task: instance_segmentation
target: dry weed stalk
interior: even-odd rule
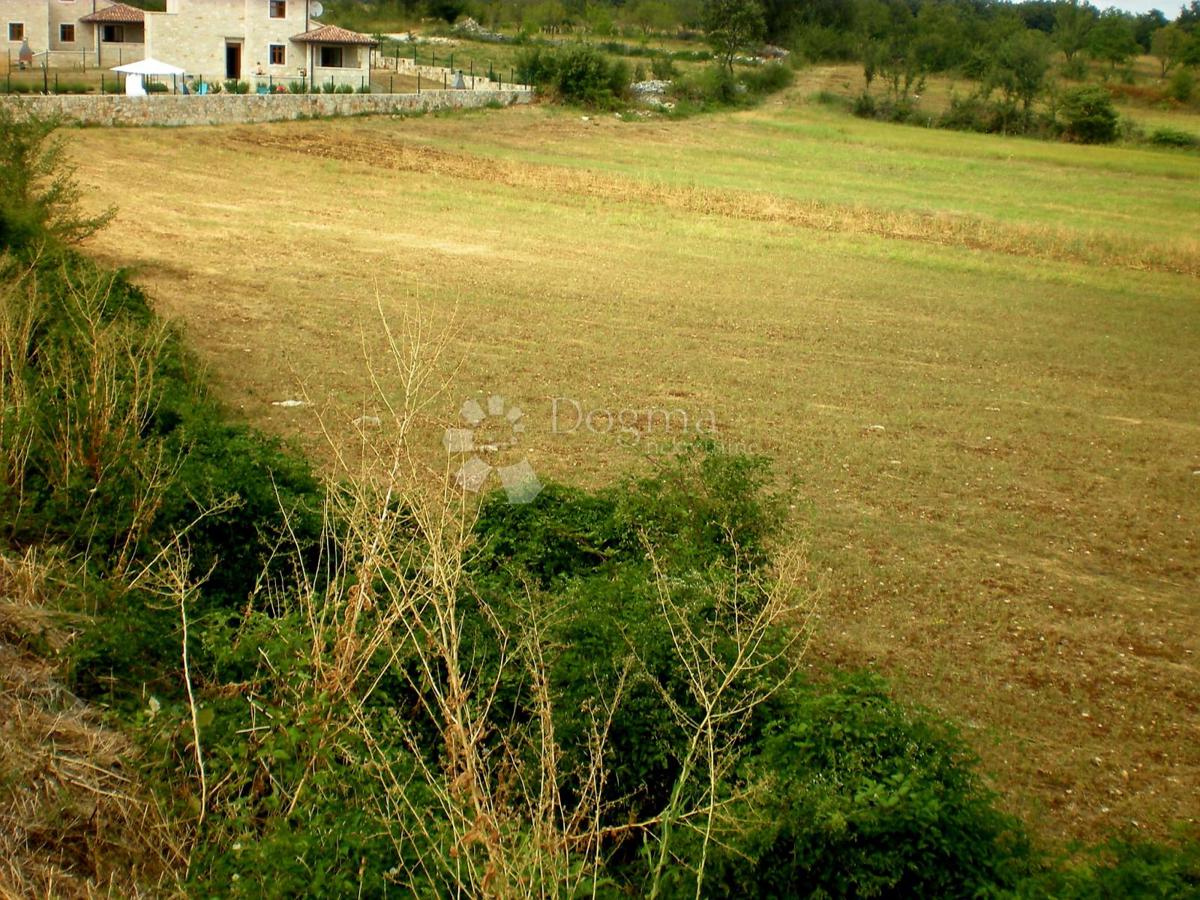
[[[736,748],[742,744],[752,713],[795,675],[807,645],[818,594],[813,588],[803,547],[795,544],[778,550],[774,571],[766,575],[755,569],[744,569],[735,556],[728,579],[712,579],[706,596],[713,599],[713,608],[698,616],[693,604],[677,596],[651,545],[643,536],[643,544],[654,568],[660,611],[669,631],[673,651],[685,675],[692,708],[684,705],[658,681],[653,682],[681,730],[690,737],[667,805],[658,818],[658,849],[649,896],[659,897],[666,865],[671,860],[675,825],[683,823],[700,834],[700,856],[694,867],[697,897],[701,897],[710,844],[717,838],[720,815],[729,802],[718,795],[739,759]],[[701,780],[698,798],[692,780]],[[736,550],[733,534],[727,537]]]
[[[0,272],[11,273],[0,286],[0,467],[0,486],[7,492],[16,492],[14,510],[18,512],[22,508],[26,473],[34,437],[35,424],[30,387],[25,378],[27,364],[33,352],[35,331],[40,317],[35,262],[18,267],[9,256],[0,256]]]
[[[123,545],[118,550],[116,570],[123,573],[131,563],[137,542],[156,514],[164,489],[174,476],[182,460],[168,456],[160,442],[142,441],[142,434],[156,411],[162,395],[157,380],[159,360],[167,338],[167,327],[159,322],[148,326],[131,322],[124,316],[112,314],[114,277],[75,277],[63,266],[65,312],[83,352],[60,352],[47,354],[45,381],[62,392],[57,404],[60,414],[46,424],[54,457],[48,477],[61,490],[81,475],[91,486],[94,497],[107,478],[125,466],[132,466],[137,474]]]

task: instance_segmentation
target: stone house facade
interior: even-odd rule
[[[165,12],[148,12],[111,0],[0,0],[0,38],[8,38],[9,54],[15,65],[21,44],[27,42],[39,66],[45,52],[50,67],[109,67],[150,56],[183,69],[192,77],[209,81],[240,80],[261,88],[299,81],[360,87],[369,83],[371,55],[375,42],[371,37],[319,22],[312,16],[315,0],[166,0]]]

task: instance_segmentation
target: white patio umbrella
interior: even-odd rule
[[[185,70],[150,57],[139,61],[115,67],[111,70],[126,75],[126,94],[136,96],[145,96],[145,91],[142,82],[143,76],[170,76],[175,77],[185,75]]]
[[[111,70],[126,74],[147,75],[166,75],[179,76],[186,73],[183,69],[160,61],[153,58],[147,58],[136,62],[115,67]]]

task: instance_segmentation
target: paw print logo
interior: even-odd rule
[[[447,451],[469,456],[456,473],[456,483],[465,490],[478,493],[486,484],[493,471],[497,473],[510,504],[530,503],[542,490],[542,485],[527,458],[508,466],[493,465],[484,458],[490,455],[496,460],[501,453],[515,449],[525,429],[524,413],[517,405],[508,405],[501,395],[490,395],[485,406],[473,399],[466,400],[459,410],[468,427],[446,428],[442,441]]]

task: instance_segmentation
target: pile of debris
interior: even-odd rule
[[[511,40],[508,36],[489,31],[482,26],[474,19],[469,16],[457,22],[454,26],[455,31],[463,34],[470,35],[473,39],[498,42],[505,42]]]
[[[665,99],[666,95],[672,84],[670,80],[647,80],[632,84],[630,89],[636,100],[643,105],[656,108],[669,110],[675,107],[674,103]]]

